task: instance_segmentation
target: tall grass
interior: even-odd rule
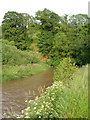
[[[41,58],[41,57],[40,53],[33,51],[23,51],[19,50],[14,46],[12,46],[8,44],[3,44],[2,51],[2,61],[3,59],[2,64],[6,65],[4,64],[16,65],[27,64],[36,63],[40,62]]]
[[[5,82],[5,81],[18,79],[24,77],[25,77],[36,74],[36,73],[41,72],[48,68],[49,67],[45,64],[41,63],[40,64],[32,65],[23,65],[19,66],[17,65],[13,66],[7,65],[3,65],[2,69],[3,67],[2,77],[2,81],[0,82]]]
[[[72,79],[65,78],[69,81],[69,84],[64,84],[64,82],[60,80],[62,79],[58,77],[58,80],[54,82],[52,86],[47,88],[46,92],[41,95],[41,97],[37,97],[35,98],[37,99],[28,101],[29,106],[24,110],[22,110],[22,113],[25,115],[22,117],[27,118],[88,118],[88,67],[87,65],[77,70],[73,75]],[[59,68],[57,69],[60,69],[60,66],[58,66]],[[64,70],[63,71],[64,73]]]
[[[37,51],[22,51],[18,49],[13,45],[10,44],[13,44],[7,41],[8,40],[3,40],[2,43],[2,81],[0,82],[4,82],[4,81],[16,79],[24,77],[35,74],[36,73],[40,72],[46,69],[47,67],[47,65],[43,64],[42,65],[41,58],[42,58],[41,54]],[[36,64],[36,66],[33,66],[33,64]]]

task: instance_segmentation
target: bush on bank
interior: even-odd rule
[[[54,73],[54,80],[57,81],[63,81],[65,84],[65,82],[69,82],[70,80],[71,78],[72,80],[73,74],[76,70],[77,68],[74,63],[73,63],[71,58],[64,58],[56,68],[55,72]]]

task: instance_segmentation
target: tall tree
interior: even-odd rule
[[[89,17],[88,19],[88,15],[84,14],[78,14],[70,16],[69,23],[73,26],[80,26],[81,24],[81,26],[85,24],[86,23],[88,23]]]
[[[8,11],[9,12],[5,13],[4,17],[3,19],[4,19],[2,23],[2,36],[3,38],[8,40],[10,41],[14,41],[15,45],[16,46],[18,47],[16,48],[22,49],[22,50],[27,48],[27,44],[26,46],[28,40],[26,30],[27,32],[28,23],[29,19],[29,15],[25,13],[20,13],[12,11]]]
[[[37,19],[35,17],[31,16],[30,17],[29,24],[28,25],[27,34],[32,44],[32,42],[37,42],[38,40],[38,34],[42,33],[41,32],[40,30],[40,26],[37,22]]]
[[[40,22],[40,24],[43,30],[49,31],[53,31],[51,32],[55,33],[59,27],[59,23],[60,19],[59,15],[45,8],[43,11],[37,11],[36,14],[37,21],[38,19]]]

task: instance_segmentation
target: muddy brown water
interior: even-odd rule
[[[41,73],[39,73],[35,75],[24,78],[20,78],[22,79],[8,81],[2,84],[2,113],[4,117],[4,114],[9,114],[9,112],[19,114],[21,114],[21,111],[23,108],[24,110],[27,105],[27,103],[25,103],[25,99],[26,100],[34,99],[37,95],[38,97],[42,92],[42,90],[45,91],[47,87],[52,85],[53,79],[52,81],[53,75],[53,68],[52,70],[51,68]]]

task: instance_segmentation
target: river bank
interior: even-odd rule
[[[0,82],[5,82],[5,81],[17,79],[25,77],[36,74],[42,72],[50,67],[46,64],[44,63],[38,63],[36,64],[30,64],[16,65],[15,66],[9,65],[3,65],[2,68],[2,72],[3,70],[2,75],[2,81]]]
[[[15,78],[15,80],[20,78],[25,77],[36,74],[40,72],[42,72],[47,69],[50,67],[46,64],[44,63],[46,62],[42,61],[42,57],[43,57],[40,52],[33,50],[27,50],[23,51],[18,49],[14,46],[10,45],[10,44],[7,40],[3,40],[2,47],[3,45],[2,50],[2,81],[0,82],[4,82],[10,80],[14,80]]]
[[[37,118],[35,119],[44,118],[88,118],[88,65],[84,66],[80,68],[76,68],[77,71],[76,70],[73,74],[73,69],[74,71],[75,67],[71,65],[72,64],[66,61],[69,59],[65,59],[67,60],[62,61],[60,65],[57,68],[56,72],[52,86],[47,88],[46,91],[47,92],[42,93],[40,97],[36,97],[35,100],[31,100],[27,101],[28,106],[26,109],[22,110],[23,116],[19,116],[16,118]],[[68,81],[68,83],[63,81],[64,79]],[[61,72],[62,74],[64,76],[61,76]],[[65,67],[69,65],[69,67]],[[63,80],[61,79],[62,77],[63,79]],[[62,70],[61,68],[62,65]]]

